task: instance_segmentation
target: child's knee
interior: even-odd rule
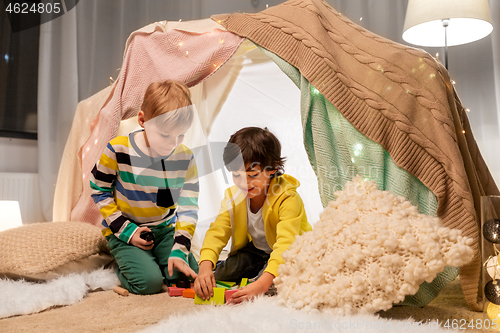
[[[131,292],[135,294],[142,295],[154,294],[159,292],[162,290],[163,282],[163,276],[160,274],[148,274],[146,273],[141,276],[136,278],[135,281],[129,281]]]

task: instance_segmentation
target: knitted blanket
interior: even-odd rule
[[[71,220],[87,221],[97,225],[101,222],[102,218],[90,196],[89,175],[92,168],[101,155],[108,141],[115,137],[120,121],[136,115],[140,108],[145,90],[150,83],[171,79],[180,81],[189,86],[193,86],[207,78],[219,69],[233,54],[244,39],[234,34],[221,30],[214,30],[209,33],[201,34],[178,30],[167,31],[165,22],[157,22],[132,35],[127,44],[127,48],[119,76],[106,102],[93,121],[90,136],[80,150],[83,187],[78,201],[71,211]]]
[[[460,229],[463,235],[474,239],[475,258],[472,263],[461,268],[460,272],[463,291],[468,304],[473,310],[482,311],[480,292],[480,246],[479,199],[481,195],[498,194],[498,190],[482,158],[472,134],[465,112],[452,86],[447,72],[444,67],[424,51],[401,45],[376,35],[355,24],[320,0],[292,0],[255,14],[237,13],[212,17],[228,30],[253,41],[299,69],[301,74],[330,102],[334,105],[351,124],[368,138],[381,145],[391,156],[396,164],[414,175],[435,194],[438,200],[438,215],[447,227]],[[318,173],[319,181],[327,175]]]

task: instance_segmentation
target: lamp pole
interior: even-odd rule
[[[442,22],[445,32],[445,67],[448,71],[448,50],[447,33],[447,28],[449,25],[449,19],[443,19]]]

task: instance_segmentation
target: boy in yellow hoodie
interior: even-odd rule
[[[204,300],[213,295],[215,280],[228,281],[239,281],[243,278],[253,278],[257,280],[232,295],[231,303],[238,303],[264,293],[271,287],[279,266],[283,261],[282,254],[294,241],[296,236],[313,229],[308,222],[301,197],[296,191],[300,183],[293,177],[283,173],[284,158],[281,157],[281,146],[279,140],[266,128],[248,127],[240,130],[232,135],[223,153],[224,164],[232,174],[235,185],[227,189],[218,215],[207,231],[200,254],[199,274],[194,283],[195,293]],[[232,236],[231,250],[227,259],[216,266],[220,253]]]

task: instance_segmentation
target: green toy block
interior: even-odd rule
[[[235,285],[236,285],[236,282],[222,281],[216,281],[216,285],[220,286],[221,287],[230,288]]]
[[[213,288],[213,296],[209,299],[205,300],[201,299],[198,295],[195,295],[195,298],[194,302],[195,304],[206,305],[214,304],[215,305],[221,305],[225,304],[225,292],[226,288]]]

